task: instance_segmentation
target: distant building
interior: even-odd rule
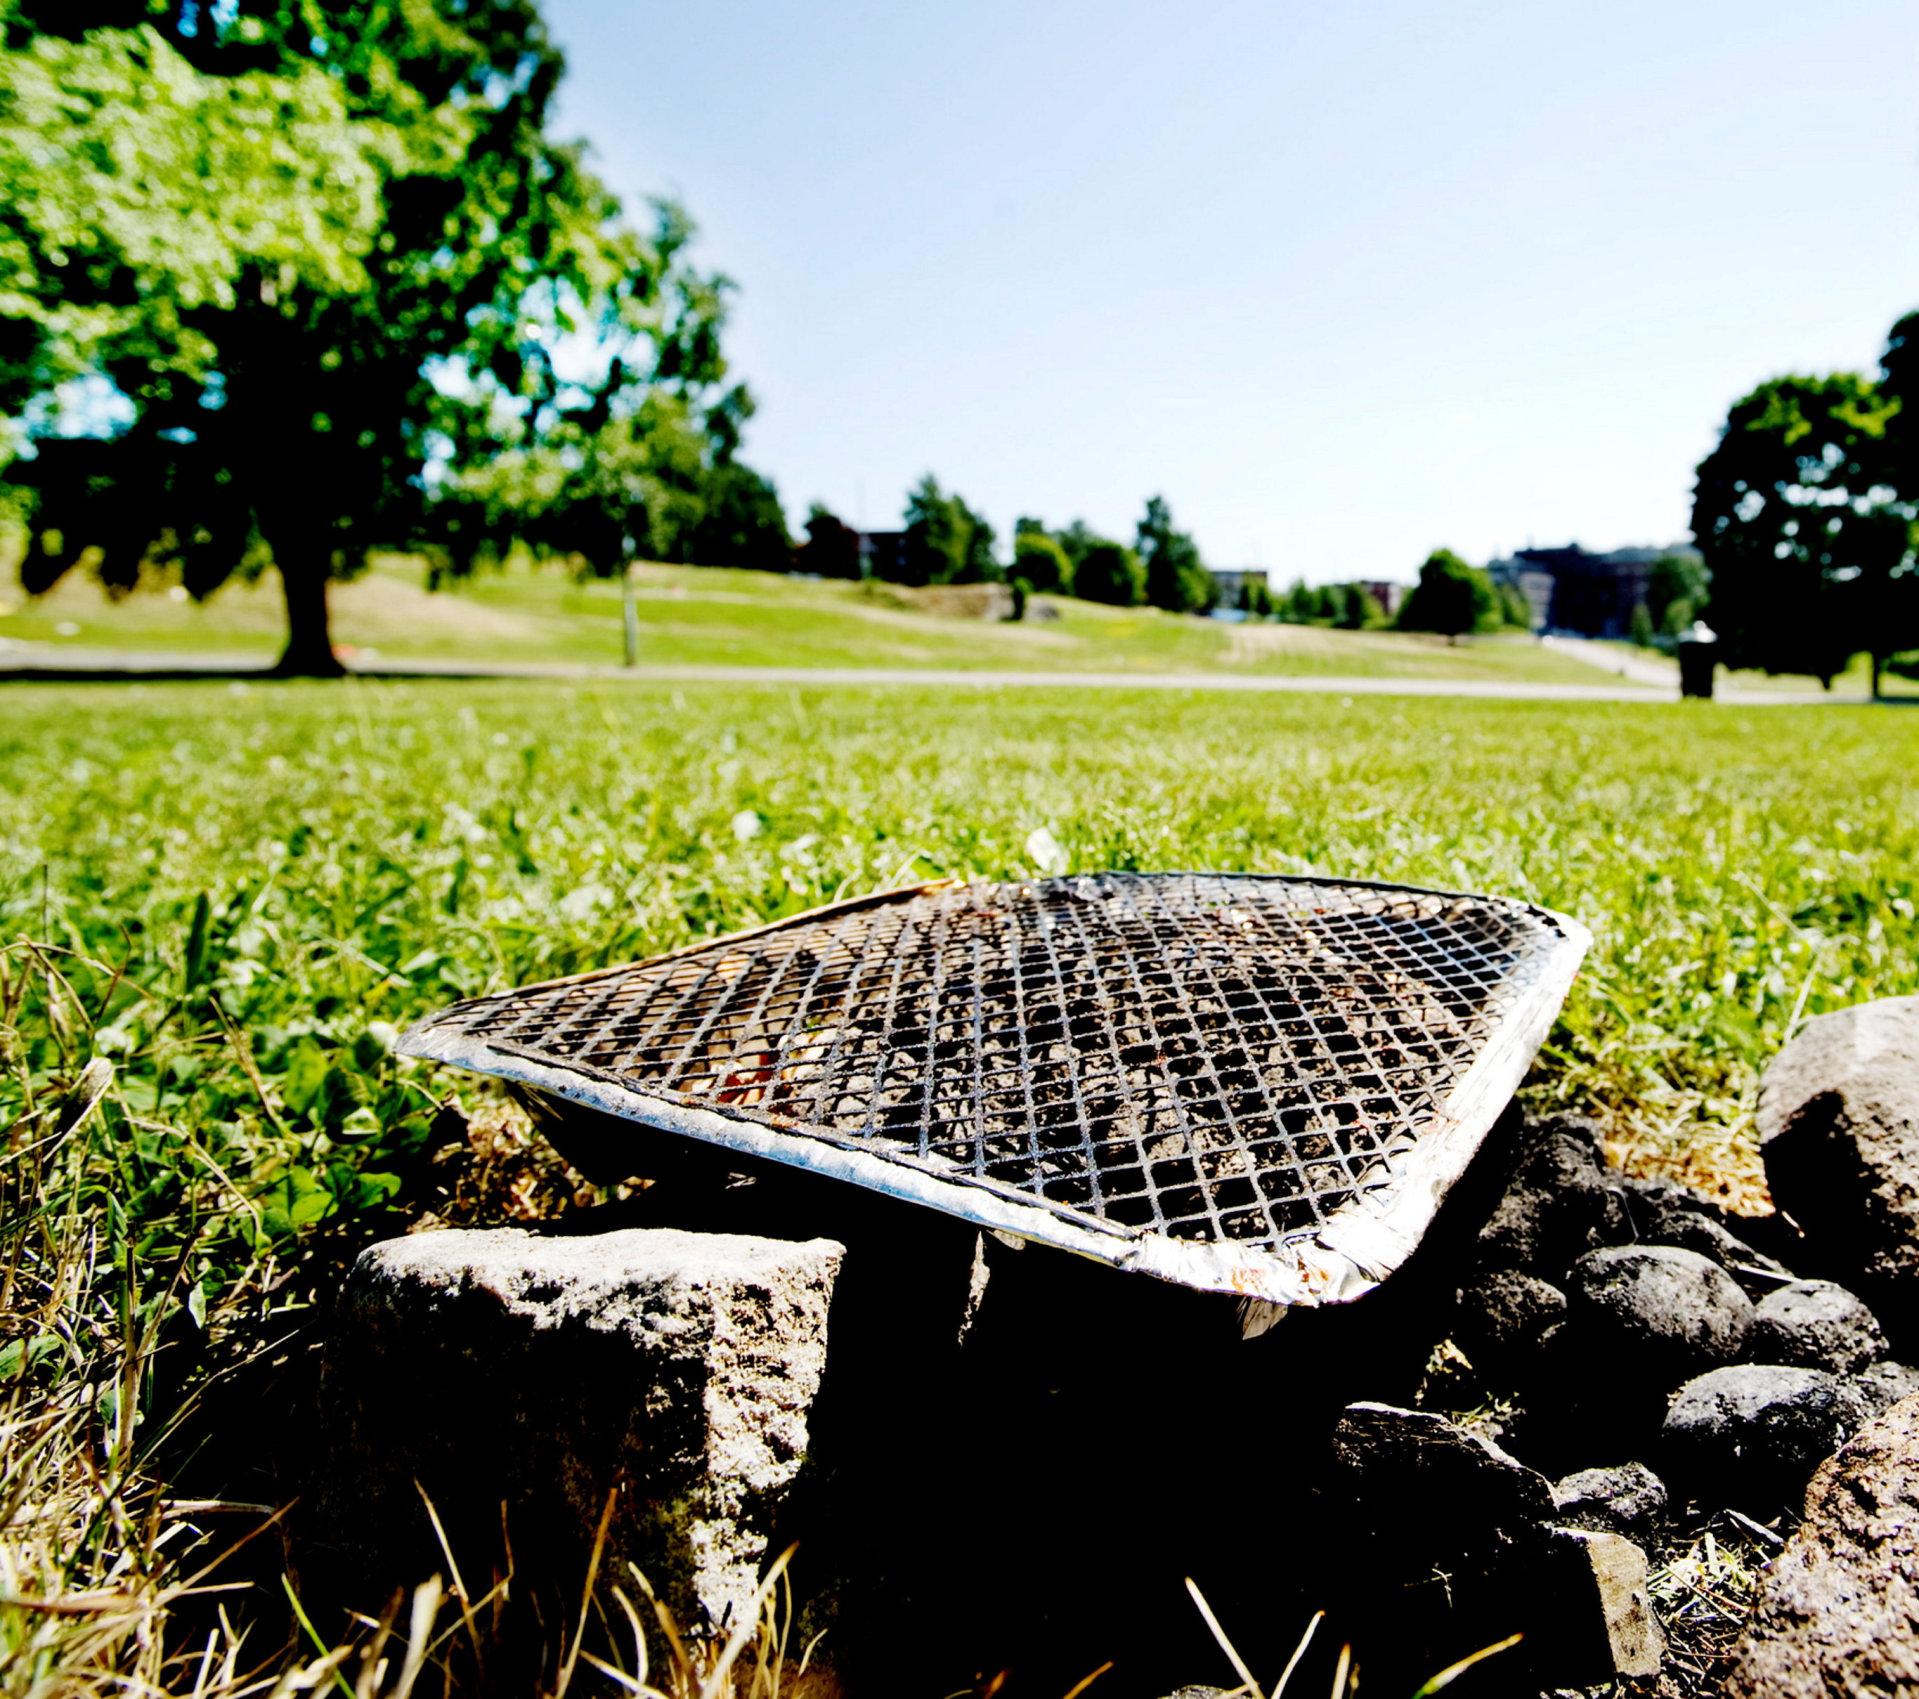
[[[904,581],[906,574],[906,533],[902,530],[861,532],[858,539],[860,574],[861,578],[878,578],[896,582]]]
[[[1396,617],[1407,593],[1407,586],[1396,581],[1380,580],[1357,580],[1357,586],[1371,595],[1388,618]]]
[[[1245,568],[1209,568],[1216,587],[1216,607],[1237,610],[1245,586],[1250,580],[1265,584],[1268,589],[1272,588],[1270,571],[1264,568],[1249,567]]]
[[[1683,544],[1666,547],[1629,547],[1598,554],[1571,543],[1564,547],[1526,548],[1488,564],[1488,574],[1495,584],[1514,587],[1528,602],[1534,631],[1554,631],[1600,638],[1629,637],[1634,609],[1644,602],[1652,565],[1664,555],[1697,555]]]

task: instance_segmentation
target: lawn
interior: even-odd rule
[[[1224,623],[1144,609],[1123,611],[1067,598],[1039,598],[1037,616],[1023,622],[941,617],[915,592],[882,584],[827,582],[739,570],[657,566],[640,569],[637,599],[642,661],[651,664],[1037,669],[1508,680],[1600,684],[1606,675],[1516,635],[1478,638],[1456,646],[1425,635]],[[518,565],[428,594],[422,567],[406,557],[383,557],[367,577],[333,590],[335,637],[360,660],[502,660],[617,665],[623,651],[618,585]],[[202,605],[163,585],[112,601],[83,576],[71,575],[45,597],[0,592],[0,638],[54,646],[207,652],[267,664],[278,651],[283,619],[276,583],[231,584]]]
[[[940,874],[1027,875],[1044,826],[1074,868],[1307,870],[1526,896],[1583,918],[1595,951],[1531,1079],[1530,1097],[1598,1115],[1623,1161],[1676,1173],[1745,1207],[1762,1206],[1749,1122],[1757,1069],[1804,1014],[1913,988],[1919,929],[1919,716],[1894,710],[1517,703],[1107,692],[1086,703],[1059,692],[349,682],[341,685],[5,686],[0,811],[0,1117],[15,1127],[4,1177],[7,1286],[0,1363],[13,1399],[9,1474],[23,1512],[7,1535],[11,1598],[104,1590],[137,1604],[71,1619],[0,1601],[0,1687],[90,1666],[185,1682],[143,1610],[182,1611],[157,1531],[178,1526],[172,1560],[232,1535],[159,1500],[154,1470],[178,1467],[181,1401],[290,1335],[356,1245],[423,1217],[480,1221],[565,1208],[575,1189],[503,1118],[485,1084],[391,1058],[394,1029],[453,997],[654,951],[848,894]],[[91,1116],[69,1092],[89,1056],[113,1061],[115,1081]],[[453,1092],[476,1118],[438,1113]],[[278,1655],[263,1630],[248,1656]]]

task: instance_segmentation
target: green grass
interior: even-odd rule
[[[156,1110],[176,1103],[172,1075],[209,1040],[190,1016],[213,990],[275,1075],[309,1040],[331,1059],[373,1022],[402,1022],[441,999],[636,953],[906,878],[1024,872],[1027,834],[1049,827],[1077,867],[1305,869],[1520,894],[1575,913],[1599,938],[1543,1076],[1557,1095],[1602,1112],[1627,1138],[1650,1126],[1695,1127],[1716,1142],[1741,1133],[1753,1069],[1783,1036],[1792,1013],[1908,985],[1914,934],[1911,864],[1919,847],[1919,721],[1897,713],[1521,704],[1106,696],[1087,704],[1031,695],[707,687],[358,684],[347,687],[10,687],[0,922],[125,971],[99,1021]],[[205,901],[204,937],[187,961],[195,903]]]
[[[941,617],[909,590],[723,569],[651,567],[642,570],[639,597],[642,660],[656,664],[1177,672],[1605,683],[1605,674],[1516,636],[1479,638],[1457,646],[1423,635],[1260,625],[1240,626],[1146,610],[1116,610],[1067,598],[1041,598],[1038,605],[1056,617],[1019,622]],[[335,639],[367,659],[512,660],[617,665],[623,649],[618,585],[518,566],[428,594],[417,563],[388,556],[365,578],[333,590]],[[162,587],[112,602],[83,577],[72,575],[46,597],[0,594],[0,638],[59,646],[201,651],[268,663],[278,651],[283,619],[274,581],[229,585],[203,606]]]
[[[522,1149],[492,1181],[465,1159],[481,1140],[435,1107],[454,1091],[475,1113],[496,1102],[486,1084],[391,1057],[393,1030],[453,997],[640,955],[841,896],[938,874],[1027,875],[1029,835],[1046,827],[1075,868],[1309,870],[1525,896],[1578,915],[1595,929],[1595,950],[1531,1079],[1532,1097],[1599,1115],[1622,1157],[1755,1202],[1750,1115],[1756,1072],[1803,1014],[1914,988],[1919,843],[1919,716],[1898,711],[1337,699],[1116,691],[1082,702],[1059,692],[349,682],[341,685],[6,686],[0,741],[0,1122],[12,1129],[0,1196],[0,1386],[11,1434],[36,1434],[36,1485],[6,1534],[10,1594],[48,1597],[105,1586],[167,1615],[175,1571],[151,1541],[181,1516],[159,1490],[184,1394],[297,1323],[355,1245],[420,1219],[482,1220],[564,1205],[570,1191]],[[167,1634],[70,1622],[0,1601],[0,1687],[36,1670],[50,1692],[75,1658],[161,1681]],[[113,1059],[118,1077],[94,1114],[66,1128],[62,1100],[91,1056]]]

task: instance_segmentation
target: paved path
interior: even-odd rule
[[[1542,645],[1566,658],[1609,672],[1624,680],[1673,693],[1678,691],[1678,670],[1676,662],[1661,656],[1635,654],[1617,645],[1582,638],[1548,635],[1541,639]]]
[[[906,668],[816,668],[792,666],[653,665],[633,669],[574,663],[533,663],[382,659],[354,670],[357,676],[382,679],[540,679],[613,682],[778,684],[800,686],[903,686],[944,688],[1133,689],[1366,696],[1454,697],[1476,699],[1642,703],[1671,700],[1675,686],[1671,677],[1658,678],[1659,689],[1626,680],[1590,683],[1513,680],[1200,672],[1175,673]],[[267,679],[266,670],[218,653],[131,651],[17,642],[0,646],[0,681],[68,681],[221,679]],[[1745,705],[1863,702],[1866,697],[1806,691],[1725,688],[1719,700]],[[1602,648],[1598,666],[1613,672],[1616,655]]]

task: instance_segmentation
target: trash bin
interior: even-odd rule
[[[1696,621],[1678,640],[1677,650],[1682,698],[1712,699],[1714,691],[1714,680],[1719,646],[1716,634],[1702,622]]]

